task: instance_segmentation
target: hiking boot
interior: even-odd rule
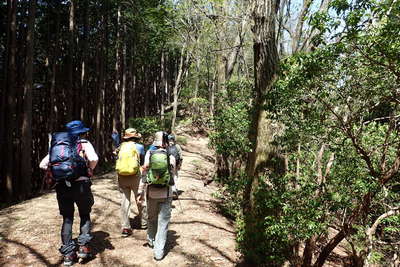
[[[132,234],[132,230],[127,228],[124,228],[122,231],[121,235],[124,237],[127,237],[131,235]]]
[[[65,255],[64,258],[63,265],[66,266],[72,266],[77,260],[77,255],[74,253],[70,255]]]
[[[89,247],[85,245],[81,245],[79,248],[77,255],[80,259],[85,259],[91,257],[91,251]]]

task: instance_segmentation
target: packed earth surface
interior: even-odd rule
[[[92,189],[95,201],[91,215],[93,239],[92,246],[94,257],[87,262],[77,263],[73,266],[227,266],[235,266],[239,258],[239,254],[235,250],[235,234],[232,222],[218,213],[218,200],[214,198],[213,194],[217,189],[215,183],[209,183],[214,170],[214,158],[212,153],[207,147],[208,139],[203,137],[195,137],[186,135],[187,143],[183,146],[183,162],[178,185],[181,192],[179,199],[173,201],[172,217],[169,229],[165,258],[158,262],[154,261],[152,250],[146,246],[146,230],[139,229],[136,206],[133,201],[131,208],[131,222],[134,229],[133,234],[127,238],[121,237],[120,218],[120,195],[117,184],[116,176],[113,172],[94,177]],[[60,246],[60,230],[62,218],[59,214],[54,190],[41,196],[7,208],[0,210],[0,266],[62,266],[62,258],[58,250]],[[79,232],[79,217],[76,209],[74,221],[74,238]]]

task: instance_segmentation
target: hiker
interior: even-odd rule
[[[173,175],[176,166],[174,156],[168,154],[166,149],[167,143],[167,134],[160,131],[155,134],[155,138],[153,144],[157,149],[152,151],[147,151],[144,164],[142,168],[144,172],[147,172],[147,176],[142,176],[142,178],[139,186],[138,201],[142,202],[146,200],[147,211],[148,215],[148,228],[147,233],[148,245],[153,248],[154,254],[154,259],[158,261],[164,257],[165,247],[167,236],[169,222],[171,217],[172,185],[174,184]]]
[[[91,250],[88,243],[92,240],[91,229],[91,224],[90,215],[94,200],[91,188],[91,178],[98,161],[98,157],[91,143],[87,140],[83,138],[90,129],[85,127],[81,121],[75,120],[66,124],[66,128],[67,132],[59,132],[53,133],[49,153],[40,163],[40,168],[45,170],[50,169],[52,176],[56,183],[56,195],[60,213],[63,217],[63,221],[61,231],[62,246],[59,250],[64,257],[64,266],[71,266],[78,258],[85,259],[91,257]],[[72,228],[74,216],[74,203],[77,205],[80,218],[80,234],[77,239],[77,244],[72,238]]]
[[[176,143],[176,139],[174,133],[173,135],[172,133],[168,135],[168,147],[167,149],[168,153],[174,156],[176,160],[176,170],[174,174],[174,185],[172,186],[173,194],[173,199],[177,199],[179,194],[178,193],[178,189],[177,185],[178,179],[178,171],[180,170],[182,163],[183,160],[182,155],[182,150],[179,144]]]
[[[131,193],[133,190],[138,211],[139,221],[142,229],[147,228],[146,211],[144,204],[137,201],[137,193],[141,175],[140,171],[140,167],[144,162],[144,158],[145,154],[143,145],[138,143],[142,135],[133,128],[126,129],[122,138],[123,141],[117,151],[118,155],[116,166],[118,177],[118,184],[121,194],[121,214],[122,236],[127,237],[132,234],[132,230],[129,218],[131,202]]]

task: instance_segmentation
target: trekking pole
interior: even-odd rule
[[[180,213],[184,214],[182,213],[184,213],[183,210],[181,203],[179,198],[177,199],[180,207]]]

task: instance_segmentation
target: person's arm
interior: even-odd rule
[[[40,169],[46,170],[48,169],[49,161],[49,154],[47,154],[41,161],[39,165]]]
[[[171,170],[171,172],[175,173],[176,171],[176,160],[174,156],[173,155],[169,155],[169,162]]]
[[[83,148],[85,152],[86,159],[88,160],[88,167],[92,170],[94,170],[97,165],[98,161],[98,156],[95,151],[93,146],[92,145],[89,141],[84,142],[86,143],[82,143]]]
[[[146,174],[147,171],[149,167],[150,157],[151,151],[147,151],[144,159],[144,163],[141,168],[142,175]]]
[[[136,200],[140,203],[142,203],[143,202],[145,198],[145,194],[147,181],[146,175],[142,175],[140,181],[138,188],[137,198]]]

